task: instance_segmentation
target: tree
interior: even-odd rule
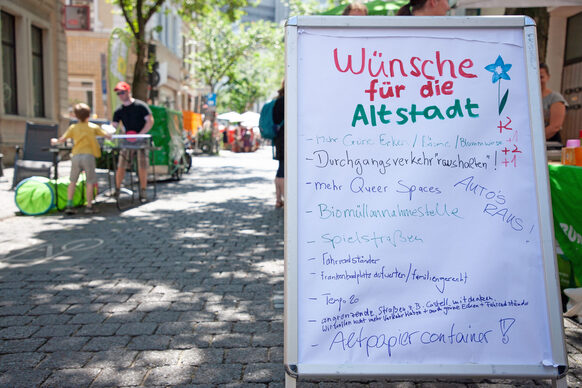
[[[195,76],[200,83],[209,87],[211,93],[215,93],[228,85],[232,86],[234,80],[238,78],[236,68],[244,61],[254,65],[253,58],[255,53],[275,47],[281,49],[282,41],[282,29],[271,23],[264,21],[260,21],[249,23],[242,23],[237,26],[233,26],[220,12],[214,12],[205,17],[193,30],[193,38],[197,45],[197,49],[192,59],[194,66]]]
[[[266,98],[274,97],[274,91],[278,89],[284,76],[284,55],[283,44],[278,47],[273,47],[269,49],[255,51],[238,63],[236,67],[229,73],[227,82],[221,92],[221,97],[219,100],[219,110],[224,111],[234,110],[240,112],[252,110],[255,105]]]
[[[342,2],[341,0],[327,0],[327,8],[322,9],[322,5],[320,1],[316,0],[289,0],[288,4],[289,8],[289,14],[292,16],[298,16],[313,15],[318,13],[328,8],[340,5]],[[342,1],[347,5],[350,1]]]
[[[216,7],[221,8],[228,19],[232,21],[236,20],[241,14],[240,8],[244,7],[248,4],[248,0],[111,0],[113,4],[117,5],[120,9],[134,38],[135,51],[137,57],[133,77],[132,94],[137,98],[147,100],[147,76],[148,76],[146,55],[147,51],[146,26],[148,22],[161,8],[164,3],[171,1],[179,4],[184,17],[191,19],[205,15],[211,12]]]

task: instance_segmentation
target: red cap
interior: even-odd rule
[[[114,89],[114,91],[130,91],[131,89],[130,85],[127,83],[122,81],[117,83]]]

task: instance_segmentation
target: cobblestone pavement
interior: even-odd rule
[[[58,213],[36,217],[16,216],[7,176],[0,182],[0,354],[0,387],[98,387],[105,386],[186,387],[242,386],[247,387],[282,387],[284,383],[283,350],[283,211],[274,207],[274,173],[277,165],[270,157],[270,146],[255,153],[237,155],[224,150],[219,157],[195,157],[193,170],[182,181],[159,183],[157,200],[119,212],[111,201],[101,199],[100,214],[68,216]],[[549,381],[484,380],[400,381],[375,380],[363,382],[307,381],[299,379],[299,387],[363,386],[414,387],[479,387],[550,386]],[[568,318],[565,322],[570,366],[568,386],[581,386],[582,327]]]

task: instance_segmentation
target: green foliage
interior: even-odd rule
[[[317,0],[289,0],[287,4],[288,4],[289,8],[289,16],[304,16],[317,14],[323,10],[321,3]],[[328,0],[328,3],[336,3],[336,1]],[[336,5],[340,5],[338,4],[334,4],[330,6]]]
[[[197,50],[192,59],[195,75],[200,83],[209,87],[212,93],[217,93],[219,111],[227,109],[241,112],[251,108],[254,103],[263,98],[271,91],[278,89],[273,85],[280,85],[284,70],[283,28],[273,23],[262,21],[232,25],[227,17],[217,11],[200,20],[193,32],[193,38],[197,43]]]
[[[137,60],[135,65],[133,74],[134,78],[132,92],[135,97],[143,100],[147,99],[147,66],[146,50],[147,46],[146,41],[146,25],[153,15],[160,11],[161,7],[167,2],[171,2],[179,5],[181,16],[186,19],[193,20],[212,13],[217,8],[222,9],[228,20],[233,21],[238,19],[244,13],[239,9],[247,5],[248,0],[107,0],[119,7],[134,38]]]

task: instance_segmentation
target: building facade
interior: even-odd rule
[[[0,53],[0,80],[3,86],[3,91],[0,95],[0,153],[4,153],[4,164],[11,165],[14,159],[15,146],[24,144],[26,121],[50,124],[58,124],[62,129],[67,123],[67,60],[65,31],[62,22],[62,10],[63,4],[61,0],[0,0],[0,7],[2,31],[2,49]]]
[[[111,34],[115,28],[124,28],[126,23],[118,7],[104,0],[68,0],[67,7],[73,10],[69,13],[74,20],[76,14],[75,9],[85,9],[86,13],[78,12],[84,19],[67,25],[68,68],[69,82],[69,107],[78,102],[84,102],[91,106],[95,115],[99,118],[110,119],[119,102],[115,95],[110,104],[107,94],[112,92],[114,85],[109,85],[107,75]],[[182,56],[188,51],[182,47],[185,28],[178,14],[176,6],[168,3],[148,22],[146,36],[156,63],[156,76],[149,102],[156,105],[161,105],[177,110],[185,110],[191,107],[195,92],[188,84],[188,70]],[[130,54],[120,78],[131,84],[135,62],[135,54]],[[162,26],[158,32],[156,26]]]

